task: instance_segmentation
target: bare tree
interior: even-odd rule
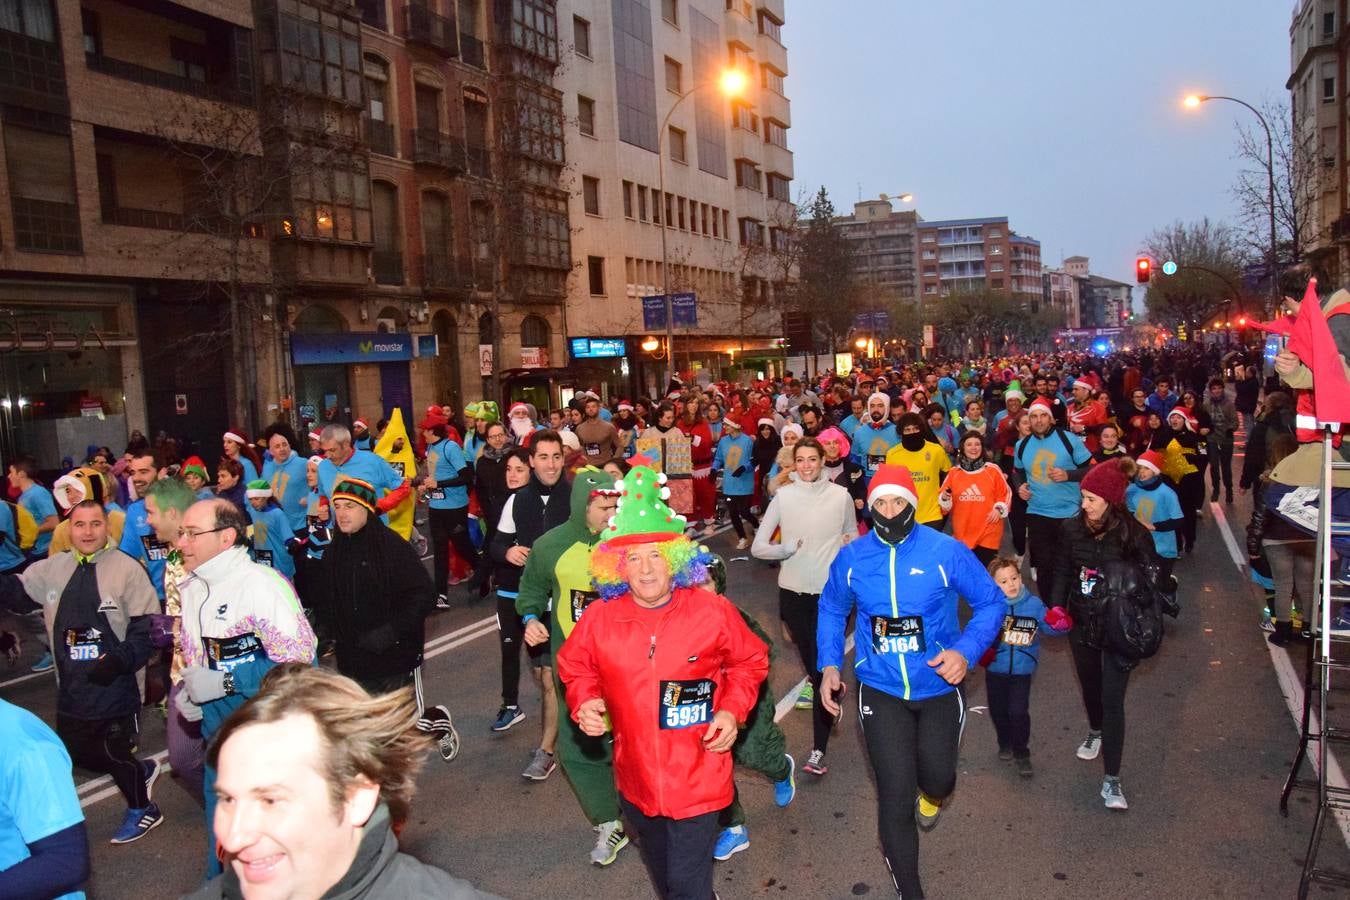
[[[825,335],[833,352],[853,326],[859,295],[855,274],[856,266],[851,245],[834,223],[835,209],[823,185],[798,215],[809,220],[804,230],[797,231],[800,245],[797,257],[798,281],[793,298],[793,308],[810,313],[815,323]]]
[[[1142,251],[1154,259],[1174,261],[1178,266],[1177,273],[1170,276],[1155,272],[1146,294],[1145,302],[1149,317],[1154,324],[1175,326],[1179,321],[1193,327],[1208,318],[1227,300],[1244,301],[1240,283],[1244,255],[1241,236],[1230,226],[1204,218],[1190,223],[1178,221],[1155,231],[1145,239]]]

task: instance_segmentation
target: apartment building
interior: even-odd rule
[[[782,43],[784,0],[562,0],[557,4],[564,56],[557,79],[567,108],[565,139],[569,173],[571,236],[577,272],[568,288],[567,319],[571,367],[577,377],[610,393],[660,393],[667,361],[663,324],[644,319],[643,297],[661,297],[668,282],[672,293],[693,293],[695,324],[686,305],[674,316],[676,370],[704,378],[770,370],[783,358],[776,340],[783,333],[774,302],[791,273],[789,247],[796,212],[791,199],[790,105],[786,95],[787,53]],[[749,76],[746,91],[732,99],[719,91],[719,75],[730,66]]]
[[[1039,304],[1042,294],[1039,241],[1013,232],[1007,216],[995,217],[917,222],[920,261],[919,281],[922,300],[926,301],[953,293],[984,292],[1005,292],[1031,305]]]
[[[1291,101],[1293,146],[1297,162],[1293,184],[1303,232],[1301,239],[1303,253],[1336,279],[1338,273],[1350,270],[1339,265],[1333,237],[1339,236],[1342,208],[1339,173],[1345,154],[1338,152],[1345,113],[1337,87],[1340,71],[1344,71],[1338,58],[1338,9],[1344,5],[1334,0],[1299,0],[1294,7],[1289,33],[1291,73],[1286,85]]]
[[[0,346],[14,363],[0,368],[0,454],[22,448],[49,462],[97,443],[122,447],[130,430],[204,437],[290,415],[303,421],[382,416],[398,405],[408,414],[434,400],[459,403],[482,395],[482,371],[512,369],[525,389],[530,371],[561,357],[562,307],[569,264],[566,194],[562,191],[561,95],[550,85],[559,56],[553,4],[544,0],[429,0],[425,2],[297,0],[14,0],[0,14],[0,97],[5,167],[0,177]],[[491,344],[496,311],[504,358],[483,359],[482,345]]]
[[[913,302],[919,288],[915,252],[919,219],[917,212],[912,210],[895,210],[888,199],[855,202],[853,214],[835,218],[834,223],[853,248],[857,279],[875,297],[890,301]]]

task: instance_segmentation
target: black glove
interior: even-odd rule
[[[126,673],[126,667],[120,657],[112,654],[103,654],[89,671],[89,680],[100,686],[109,686],[119,677]]]
[[[742,465],[733,470],[731,474],[734,477],[740,477],[744,475],[746,470],[746,466]]]
[[[392,626],[388,624],[384,624],[362,636],[356,643],[359,648],[370,653],[381,653],[393,646],[396,642],[396,634]]]

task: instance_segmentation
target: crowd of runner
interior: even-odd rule
[[[56,729],[0,700],[7,755],[29,754],[20,789],[42,812],[0,809],[0,895],[44,897],[75,890],[87,876],[87,839],[136,842],[165,821],[152,796],[162,767],[138,754],[139,716],[165,716],[171,774],[205,809],[204,896],[248,896],[268,849],[240,835],[251,767],[292,765],[243,740],[283,727],[288,703],[308,718],[285,738],[316,746],[369,742],[350,769],[380,790],[343,801],[358,827],[330,835],[382,884],[469,898],[474,889],[395,853],[422,748],[454,760],[461,737],[421,674],[426,619],[470,596],[496,596],[502,687],[491,731],[508,732],[536,714],[520,697],[523,657],[538,697],[538,739],[520,776],[541,782],[561,767],[596,838],[588,859],[605,867],[635,838],[658,897],[712,897],[712,865],[750,846],[732,775],[768,778],[780,807],[793,802],[799,772],[820,779],[850,689],[875,779],[881,847],[899,895],[919,898],[918,831],[933,829],[954,791],[969,672],[981,665],[999,755],[1022,777],[1032,777],[1030,695],[1042,635],[1065,636],[1082,693],[1086,735],[1070,752],[1103,765],[1100,797],[1107,810],[1128,808],[1122,782],[1126,685],[1138,660],[1114,640],[1102,606],[1148,582],[1166,598],[1186,576],[1205,505],[1260,486],[1296,447],[1294,398],[1261,380],[1259,356],[1195,348],[1097,357],[1073,353],[877,367],[740,384],[673,381],[662,398],[607,398],[584,390],[561,410],[488,401],[426,410],[410,434],[401,419],[324,424],[300,434],[276,423],[255,438],[231,428],[215,442],[133,437],[122,453],[96,447],[43,483],[54,461],[21,456],[8,462],[9,503],[0,504],[0,641],[13,662],[29,640],[43,646],[33,672],[56,670]],[[1268,587],[1270,640],[1284,644],[1299,632],[1290,600],[1311,568],[1311,545],[1257,504],[1247,539],[1254,574]],[[727,595],[724,561],[704,545],[726,522],[756,563],[749,577],[778,582],[780,627],[766,628]],[[811,744],[790,755],[768,689],[769,648],[781,635],[798,654],[775,659],[804,680],[795,706],[811,712]],[[71,783],[70,763],[113,777],[128,810],[114,835],[87,835]],[[347,872],[302,871],[295,863],[296,896],[320,896]],[[853,618],[855,689],[844,676],[849,617]],[[1235,486],[1234,446],[1240,428],[1249,436]],[[364,725],[339,712],[360,707]]]

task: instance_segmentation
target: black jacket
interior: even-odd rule
[[[1108,560],[1125,560],[1147,566],[1158,564],[1152,537],[1140,522],[1126,512],[1113,509],[1111,523],[1101,535],[1095,535],[1089,531],[1082,513],[1063,521],[1060,530],[1053,587],[1048,606],[1064,606],[1073,618],[1078,639],[1089,646],[1100,646],[1102,627],[1100,619],[1101,598],[1088,599],[1096,574]]]
[[[372,514],[364,528],[350,536],[335,528],[319,568],[322,589],[318,594],[328,606],[328,618],[334,630],[337,669],[358,681],[410,673],[421,663],[424,640],[424,618],[434,605],[435,591],[431,578],[414,548]]]
[[[509,493],[506,487],[506,455],[494,460],[484,451],[475,463],[475,475],[474,486],[482,512],[483,534],[490,536],[495,532],[504,504]]]

